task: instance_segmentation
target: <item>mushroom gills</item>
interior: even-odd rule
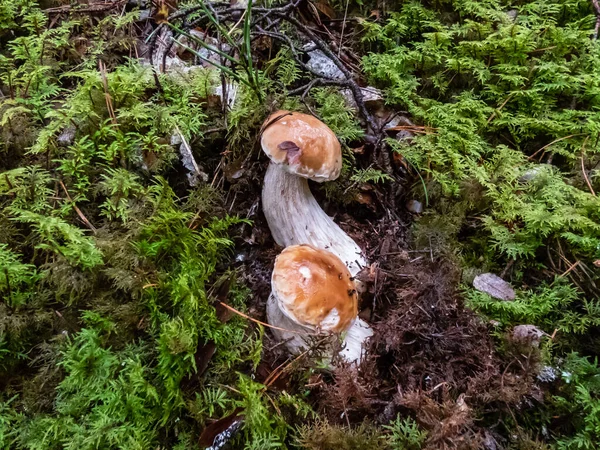
[[[361,269],[366,266],[366,261],[359,246],[323,211],[310,191],[307,179],[290,173],[281,164],[271,163],[265,176],[262,196],[263,210],[272,234],[276,243],[284,247],[300,244],[307,244],[330,251],[340,258],[347,266],[352,276],[356,276]]]

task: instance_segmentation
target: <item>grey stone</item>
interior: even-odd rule
[[[76,130],[74,126],[68,126],[61,132],[57,138],[57,142],[59,146],[63,147],[67,147],[73,144],[76,134]]]
[[[310,58],[306,65],[317,74],[326,78],[341,80],[345,79],[344,75],[337,65],[319,49],[315,49],[308,52]],[[306,49],[311,47],[305,47]]]
[[[411,212],[415,214],[421,214],[423,211],[423,207],[422,203],[416,200],[412,199],[413,200],[409,200],[406,204],[406,208]]]
[[[540,329],[534,325],[527,324],[525,325],[519,325],[514,327],[512,331],[512,339],[516,342],[534,347],[539,347],[540,341],[542,337],[545,333]]]

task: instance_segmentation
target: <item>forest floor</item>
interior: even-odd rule
[[[600,6],[591,0],[473,1],[325,1],[259,2],[253,5],[200,1],[143,3],[128,1],[72,3],[25,0],[0,0],[0,447],[24,449],[160,448],[451,449],[595,449],[600,441],[600,289],[600,204],[599,200],[600,48],[597,40]],[[367,354],[358,370],[338,361],[331,370],[316,363],[317,348],[294,358],[263,325],[274,261],[279,252],[262,213],[261,191],[268,160],[259,147],[260,124],[277,108],[314,113],[333,129],[342,144],[344,164],[339,180],[310,186],[322,208],[361,246],[370,264],[360,275],[364,285],[359,315],[374,327]],[[475,276],[492,272],[511,284],[512,300],[500,300],[472,287]]]

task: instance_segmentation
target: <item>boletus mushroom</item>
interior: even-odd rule
[[[261,146],[271,161],[265,176],[262,194],[263,210],[275,242],[284,247],[300,244],[309,244],[317,248],[329,250],[340,258],[347,266],[353,277],[367,264],[360,248],[321,208],[312,194],[308,185],[308,179],[320,182],[334,180],[339,176],[342,166],[341,146],[336,136],[329,127],[314,117],[303,113],[284,111],[277,111],[266,120],[262,128]]]
[[[328,347],[332,347],[336,338],[342,337],[342,348],[339,354],[345,361],[358,363],[362,357],[364,341],[373,334],[371,328],[357,316],[358,299],[353,277],[343,262],[334,253],[307,245],[296,245],[285,248],[276,259],[272,276],[272,291],[267,304],[267,319],[270,325],[278,328],[271,329],[278,340],[283,341],[290,352],[296,354],[309,347],[311,338],[324,338]]]

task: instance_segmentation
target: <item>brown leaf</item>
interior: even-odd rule
[[[511,337],[515,342],[533,347],[539,347],[540,341],[542,337],[546,334],[540,329],[534,325],[527,324],[525,325],[518,325],[513,328]]]
[[[202,432],[199,438],[199,445],[203,448],[214,446],[220,449],[239,429],[243,420],[243,416],[239,414],[244,410],[238,407],[233,413],[207,426]]]
[[[326,16],[330,19],[334,19],[336,18],[336,14],[334,9],[326,2],[322,1],[314,3],[314,5],[317,9],[320,12]]]
[[[167,23],[168,22],[169,10],[167,5],[163,3],[158,6],[156,13],[154,16],[154,19],[157,24]]]
[[[494,274],[487,273],[476,276],[473,282],[474,288],[495,298],[506,301],[511,301],[515,299],[515,293],[510,284]]]
[[[211,340],[205,344],[200,346],[196,352],[195,357],[197,372],[196,376],[199,377],[204,373],[216,351],[216,347],[215,342]]]
[[[227,303],[227,300],[230,289],[235,276],[234,273],[229,273],[219,278],[213,285],[214,295],[217,301],[212,305],[215,307],[217,319],[225,324],[233,316],[233,312],[224,307],[221,303]]]
[[[371,206],[373,205],[374,201],[373,197],[370,194],[366,193],[357,193],[355,197],[355,199],[358,203],[366,205]]]

